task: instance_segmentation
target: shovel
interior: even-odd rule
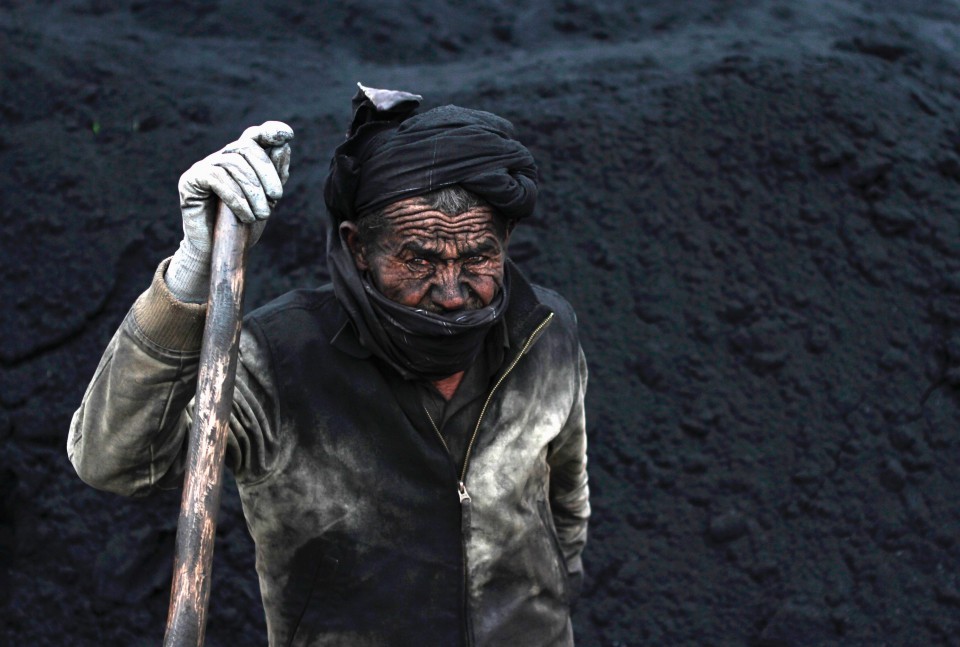
[[[221,202],[218,209],[213,242],[210,289],[201,352],[195,404],[195,416],[188,443],[188,461],[178,525],[173,581],[164,642],[165,647],[198,647],[203,646],[212,572],[212,561],[217,517],[220,505],[224,459],[234,387],[240,333],[246,257],[251,227],[238,221],[228,207]]]

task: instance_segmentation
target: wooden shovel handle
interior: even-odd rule
[[[176,541],[176,552],[170,603],[164,643],[165,647],[199,647],[203,645],[210,588],[216,522],[220,504],[224,459],[233,394],[241,324],[246,254],[251,228],[237,221],[228,207],[221,203],[218,209],[213,245],[210,290],[200,359],[194,421],[189,437],[187,466]]]

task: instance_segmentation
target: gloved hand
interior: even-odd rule
[[[261,125],[247,128],[239,139],[193,165],[180,177],[179,188],[184,237],[167,270],[165,280],[173,295],[181,301],[201,303],[206,301],[209,284],[212,238],[218,199],[223,201],[240,221],[252,224],[251,245],[257,241],[273,208],[282,195],[283,187],[289,176],[290,149],[289,142],[293,137],[293,130],[283,122],[269,121]]]

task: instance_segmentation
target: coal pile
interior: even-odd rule
[[[361,0],[320,8],[278,2],[71,0],[0,3],[0,177],[2,292],[0,367],[0,645],[155,645],[164,631],[179,493],[132,501],[92,490],[77,479],[64,453],[68,423],[111,335],[161,259],[173,253],[181,236],[176,188],[179,173],[253,124],[280,118],[298,133],[287,193],[251,259],[247,304],[254,308],[287,289],[325,281],[322,184],[331,151],[342,138],[356,82],[419,92],[428,106],[452,103],[494,111],[512,120],[542,166],[542,196],[536,216],[516,230],[510,252],[528,276],[563,293],[576,308],[591,373],[588,400],[593,518],[585,562],[589,575],[573,621],[581,645],[949,645],[960,635],[960,439],[960,85],[960,5],[954,2],[596,2],[537,0],[518,4],[440,0],[417,6]],[[207,645],[263,644],[265,631],[250,541],[235,491],[228,488],[220,521]]]

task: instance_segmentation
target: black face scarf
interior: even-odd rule
[[[408,379],[440,379],[467,369],[481,352],[487,332],[503,317],[509,302],[507,280],[489,306],[442,316],[392,302],[361,276],[338,230],[344,220],[355,221],[358,213],[370,213],[399,200],[423,194],[455,184],[480,196],[502,216],[514,221],[532,213],[537,195],[537,170],[530,152],[513,137],[513,127],[508,121],[490,113],[446,105],[413,117],[421,97],[403,92],[370,89],[362,86],[354,100],[354,118],[347,140],[336,150],[323,192],[330,217],[327,244],[328,265],[336,296],[350,317],[362,344]]]
[[[487,333],[503,316],[509,302],[507,277],[505,273],[503,287],[487,307],[448,314],[438,314],[396,303],[385,297],[364,277],[360,275],[350,255],[342,245],[329,253],[328,262],[337,298],[347,311],[363,346],[394,368],[406,379],[438,380],[465,370],[472,365],[481,351]]]

